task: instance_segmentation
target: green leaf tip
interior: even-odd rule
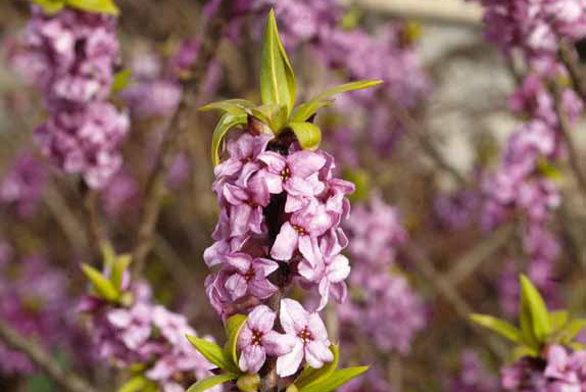
[[[545,302],[537,289],[526,275],[521,274],[520,277],[522,305],[522,312],[524,311],[526,315],[530,315],[530,322],[533,334],[539,344],[544,343],[546,339],[551,332],[551,328],[550,317]],[[526,319],[524,323],[528,323]]]
[[[237,374],[241,372],[240,371],[225,354],[221,347],[214,343],[207,340],[190,335],[186,334],[186,337],[191,344],[207,359],[212,363],[217,366],[221,369],[232,372]]]
[[[199,381],[192,385],[186,392],[202,392],[207,390],[213,387],[235,379],[239,376],[231,373],[226,374],[222,374],[210,377]]]
[[[503,320],[488,315],[476,314],[471,314],[470,318],[474,323],[498,333],[502,336],[514,342],[518,343],[522,343],[522,335],[520,330],[516,327]]]
[[[268,16],[264,32],[260,81],[262,104],[269,104],[286,105],[287,109],[287,118],[293,109],[296,98],[296,85],[294,73],[279,35],[275,12],[271,9]]]
[[[118,8],[112,0],[66,0],[67,5],[73,8],[76,8],[85,11],[95,13],[100,13],[110,15],[117,16],[121,13]]]
[[[337,370],[324,380],[307,386],[303,388],[298,388],[300,392],[330,392],[343,385],[352,379],[360,375],[369,370],[370,366],[362,366],[358,367],[354,367]]]
[[[82,271],[91,282],[96,295],[108,301],[116,301],[119,299],[120,293],[116,288],[113,283],[100,272],[94,268],[86,264],[82,264],[81,267]]]

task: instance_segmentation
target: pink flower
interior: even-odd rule
[[[132,350],[136,350],[147,341],[151,333],[151,308],[147,305],[142,303],[138,303],[129,309],[115,309],[108,312],[107,317],[108,321],[116,328],[121,339],[128,348]]]
[[[304,150],[292,153],[286,157],[271,151],[264,152],[258,156],[259,160],[269,166],[264,170],[270,192],[277,194],[285,190],[289,197],[298,198],[311,197],[316,195],[323,191],[324,185],[318,179],[319,171],[326,163],[326,159],[320,155],[314,152]],[[284,212],[294,212],[291,208],[286,207]]]
[[[276,318],[276,314],[264,305],[259,305],[250,313],[246,322],[242,329],[238,338],[238,347],[241,351],[239,366],[243,372],[253,373],[257,373],[265,362],[267,355],[282,356],[290,352],[296,343],[292,336],[278,333],[273,330],[274,322]]]
[[[321,368],[325,362],[331,362],[334,358],[333,354],[329,348],[330,343],[325,325],[317,313],[309,313],[296,301],[289,299],[283,299],[281,303],[280,318],[281,324],[286,333],[294,338],[295,344],[291,352],[281,356],[277,359],[277,373],[282,377],[292,376],[298,370],[304,358],[312,368]]]
[[[253,258],[249,254],[243,253],[236,253],[225,256],[228,268],[234,269],[234,273],[227,279],[224,285],[226,290],[234,302],[248,293],[260,299],[265,299],[271,296],[277,289],[267,278],[270,274],[278,269],[278,264],[273,260],[262,258]]]
[[[307,260],[314,266],[318,257],[314,254],[314,245],[316,238],[325,233],[334,223],[334,216],[326,210],[326,206],[314,200],[304,209],[293,214],[289,220],[283,224],[271,250],[271,256],[278,260],[288,261],[292,258],[294,251],[298,248],[302,255]]]
[[[347,257],[341,254],[342,248],[336,235],[333,232],[331,235],[325,236],[320,240],[320,249],[316,253],[322,259],[314,265],[303,259],[298,268],[300,275],[309,281],[318,283],[318,288],[321,299],[317,311],[321,310],[327,305],[330,293],[340,304],[344,301],[347,291],[347,287],[344,281],[350,274],[350,266]]]

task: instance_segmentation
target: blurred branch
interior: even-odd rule
[[[481,24],[482,12],[482,7],[474,3],[457,0],[344,0],[342,3],[403,18],[409,18],[425,20],[434,22],[457,23],[464,24],[476,27]]]
[[[202,78],[207,74],[207,70],[213,58],[219,43],[223,36],[224,22],[217,18],[207,23],[205,31],[201,36],[208,38],[204,41],[197,61],[197,65],[190,78],[183,83],[184,94],[163,136],[163,140],[157,156],[154,168],[147,181],[145,193],[145,202],[143,210],[143,219],[138,230],[136,245],[132,253],[133,257],[133,272],[135,276],[143,269],[146,259],[153,245],[153,239],[162,203],[166,190],[165,182],[167,173],[173,161],[181,131],[185,126],[185,117],[192,108],[195,99],[200,91],[191,92],[197,85],[202,86]],[[223,2],[223,6],[227,8],[225,4],[230,2]]]
[[[389,100],[391,110],[394,114],[406,128],[406,135],[414,139],[419,144],[430,159],[441,169],[451,176],[459,185],[464,186],[468,185],[468,180],[455,168],[448,163],[440,152],[432,142],[428,134],[424,134],[421,130],[423,126],[417,123],[411,116],[407,109],[401,104],[395,100],[391,99]]]
[[[581,71],[575,61],[575,55],[572,50],[565,44],[561,44],[560,46],[558,55],[562,62],[565,66],[568,72],[571,79],[573,85],[575,89],[582,99],[586,99],[586,77]]]
[[[22,335],[7,324],[4,320],[0,319],[0,338],[11,348],[22,352],[51,378],[64,388],[64,390],[71,392],[97,392],[97,390],[86,381],[76,374],[61,368],[56,359],[53,357],[40,346],[29,338]]]
[[[500,227],[500,228],[490,234],[491,235],[482,241],[457,261],[452,269],[444,275],[450,285],[455,286],[475,271],[478,266],[496,252],[509,241],[513,233],[513,225]]]
[[[469,315],[474,312],[458,292],[435,268],[433,263],[419,247],[408,242],[401,248],[415,266],[445,299],[451,304],[457,315],[481,337],[486,343],[488,348],[503,361],[507,358],[507,352],[503,345],[493,340],[477,327],[470,322]]]
[[[86,236],[84,236],[85,229],[68,205],[66,201],[56,187],[51,182],[45,186],[43,199],[55,219],[69,240],[73,247],[79,246],[85,249],[88,245]]]

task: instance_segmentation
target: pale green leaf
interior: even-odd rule
[[[130,85],[130,79],[132,71],[129,69],[124,69],[124,70],[117,72],[114,76],[111,89],[112,93],[115,94],[123,90]]]
[[[46,14],[53,14],[57,13],[62,10],[65,5],[65,0],[31,0],[40,6]]]
[[[538,350],[535,349],[527,346],[517,346],[512,350],[511,357],[511,361],[515,362],[519,360],[524,357],[538,357],[539,355]]]
[[[245,324],[247,317],[241,314],[237,314],[232,316],[227,320],[226,327],[226,336],[228,336],[228,340],[225,347],[225,355],[232,360],[233,364],[238,368],[237,343],[238,337],[241,330]]]
[[[539,343],[535,335],[533,327],[532,316],[529,303],[523,294],[521,291],[520,299],[519,320],[524,343],[532,348],[539,349]]]
[[[120,292],[122,288],[123,278],[124,278],[124,274],[131,262],[131,255],[127,254],[117,256],[112,269],[112,273],[111,280],[115,288]]]
[[[296,85],[293,71],[279,36],[274,10],[271,10],[268,17],[264,33],[260,84],[261,86],[261,96],[263,104],[268,104],[285,105],[287,108],[287,116],[291,113],[296,99]]]
[[[567,311],[563,310],[559,311],[550,312],[549,314],[549,318],[552,331],[557,331],[562,329],[568,322],[569,315]]]
[[[246,100],[240,99],[231,99],[222,101],[210,103],[199,108],[202,112],[214,110],[219,110],[235,115],[243,115],[247,113],[247,109],[252,109],[255,105],[251,102]]]
[[[334,102],[331,100],[324,101],[310,101],[302,104],[295,108],[292,112],[290,122],[305,122],[315,114],[320,109],[324,107],[331,106]]]
[[[568,344],[574,340],[578,334],[586,328],[586,319],[575,319],[568,323],[563,329],[561,333],[561,337],[562,341],[561,342],[565,344]]]
[[[286,125],[295,133],[300,144],[303,149],[308,149],[312,150],[318,148],[321,141],[321,132],[320,128],[316,125],[311,123],[303,122],[293,122]]]
[[[522,295],[527,301],[531,315],[533,330],[538,342],[543,343],[551,331],[551,326],[549,318],[549,314],[545,303],[539,292],[527,277],[521,274],[521,287]]]
[[[202,392],[207,390],[213,387],[227,382],[236,379],[237,375],[230,373],[222,374],[210,377],[199,381],[188,388],[187,392]]]
[[[68,5],[74,8],[80,9],[84,11],[95,13],[100,13],[118,16],[120,12],[113,0],[66,0],[67,4]]]
[[[505,321],[488,315],[476,314],[471,314],[470,317],[472,321],[479,325],[489,329],[514,342],[519,343],[523,342],[521,331],[516,327]]]
[[[303,388],[308,386],[322,381],[329,377],[337,369],[339,361],[340,356],[339,349],[339,345],[331,345],[330,349],[334,355],[334,361],[324,364],[325,365],[318,369],[314,369],[308,366],[302,372],[300,376],[296,379],[294,383],[297,388]]]
[[[373,87],[382,83],[382,80],[362,80],[345,84],[326,90],[310,100],[311,101],[322,101],[330,99],[336,95],[346,92],[364,89]]]
[[[149,384],[152,384],[152,381],[148,380],[145,376],[141,374],[142,375],[137,375],[133,377],[119,388],[116,392],[143,392],[147,388]]]
[[[199,338],[190,335],[186,335],[189,341],[204,357],[217,366],[222,369],[229,371],[233,371],[238,372],[238,369],[234,367],[230,359],[226,357],[221,347],[216,344],[204,339]]]
[[[247,115],[234,115],[229,113],[225,113],[222,117],[218,123],[214,131],[212,141],[212,156],[213,164],[216,165],[220,163],[220,149],[224,138],[228,131],[234,127],[238,125],[247,124]]]
[[[115,263],[116,259],[116,254],[113,247],[111,243],[107,241],[103,241],[101,245],[101,251],[104,265],[108,268],[106,269],[111,269]]]
[[[92,267],[86,264],[81,265],[82,270],[87,277],[92,283],[92,287],[98,296],[106,300],[111,301],[118,301],[119,293],[111,281],[106,278],[103,274]]]
[[[354,367],[337,370],[326,379],[299,389],[300,392],[328,392],[332,391],[356,377],[367,371],[369,368],[367,365],[362,367]]]

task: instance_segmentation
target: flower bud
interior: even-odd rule
[[[237,381],[237,386],[241,392],[257,392],[260,384],[260,377],[256,374],[246,374],[239,377]]]

